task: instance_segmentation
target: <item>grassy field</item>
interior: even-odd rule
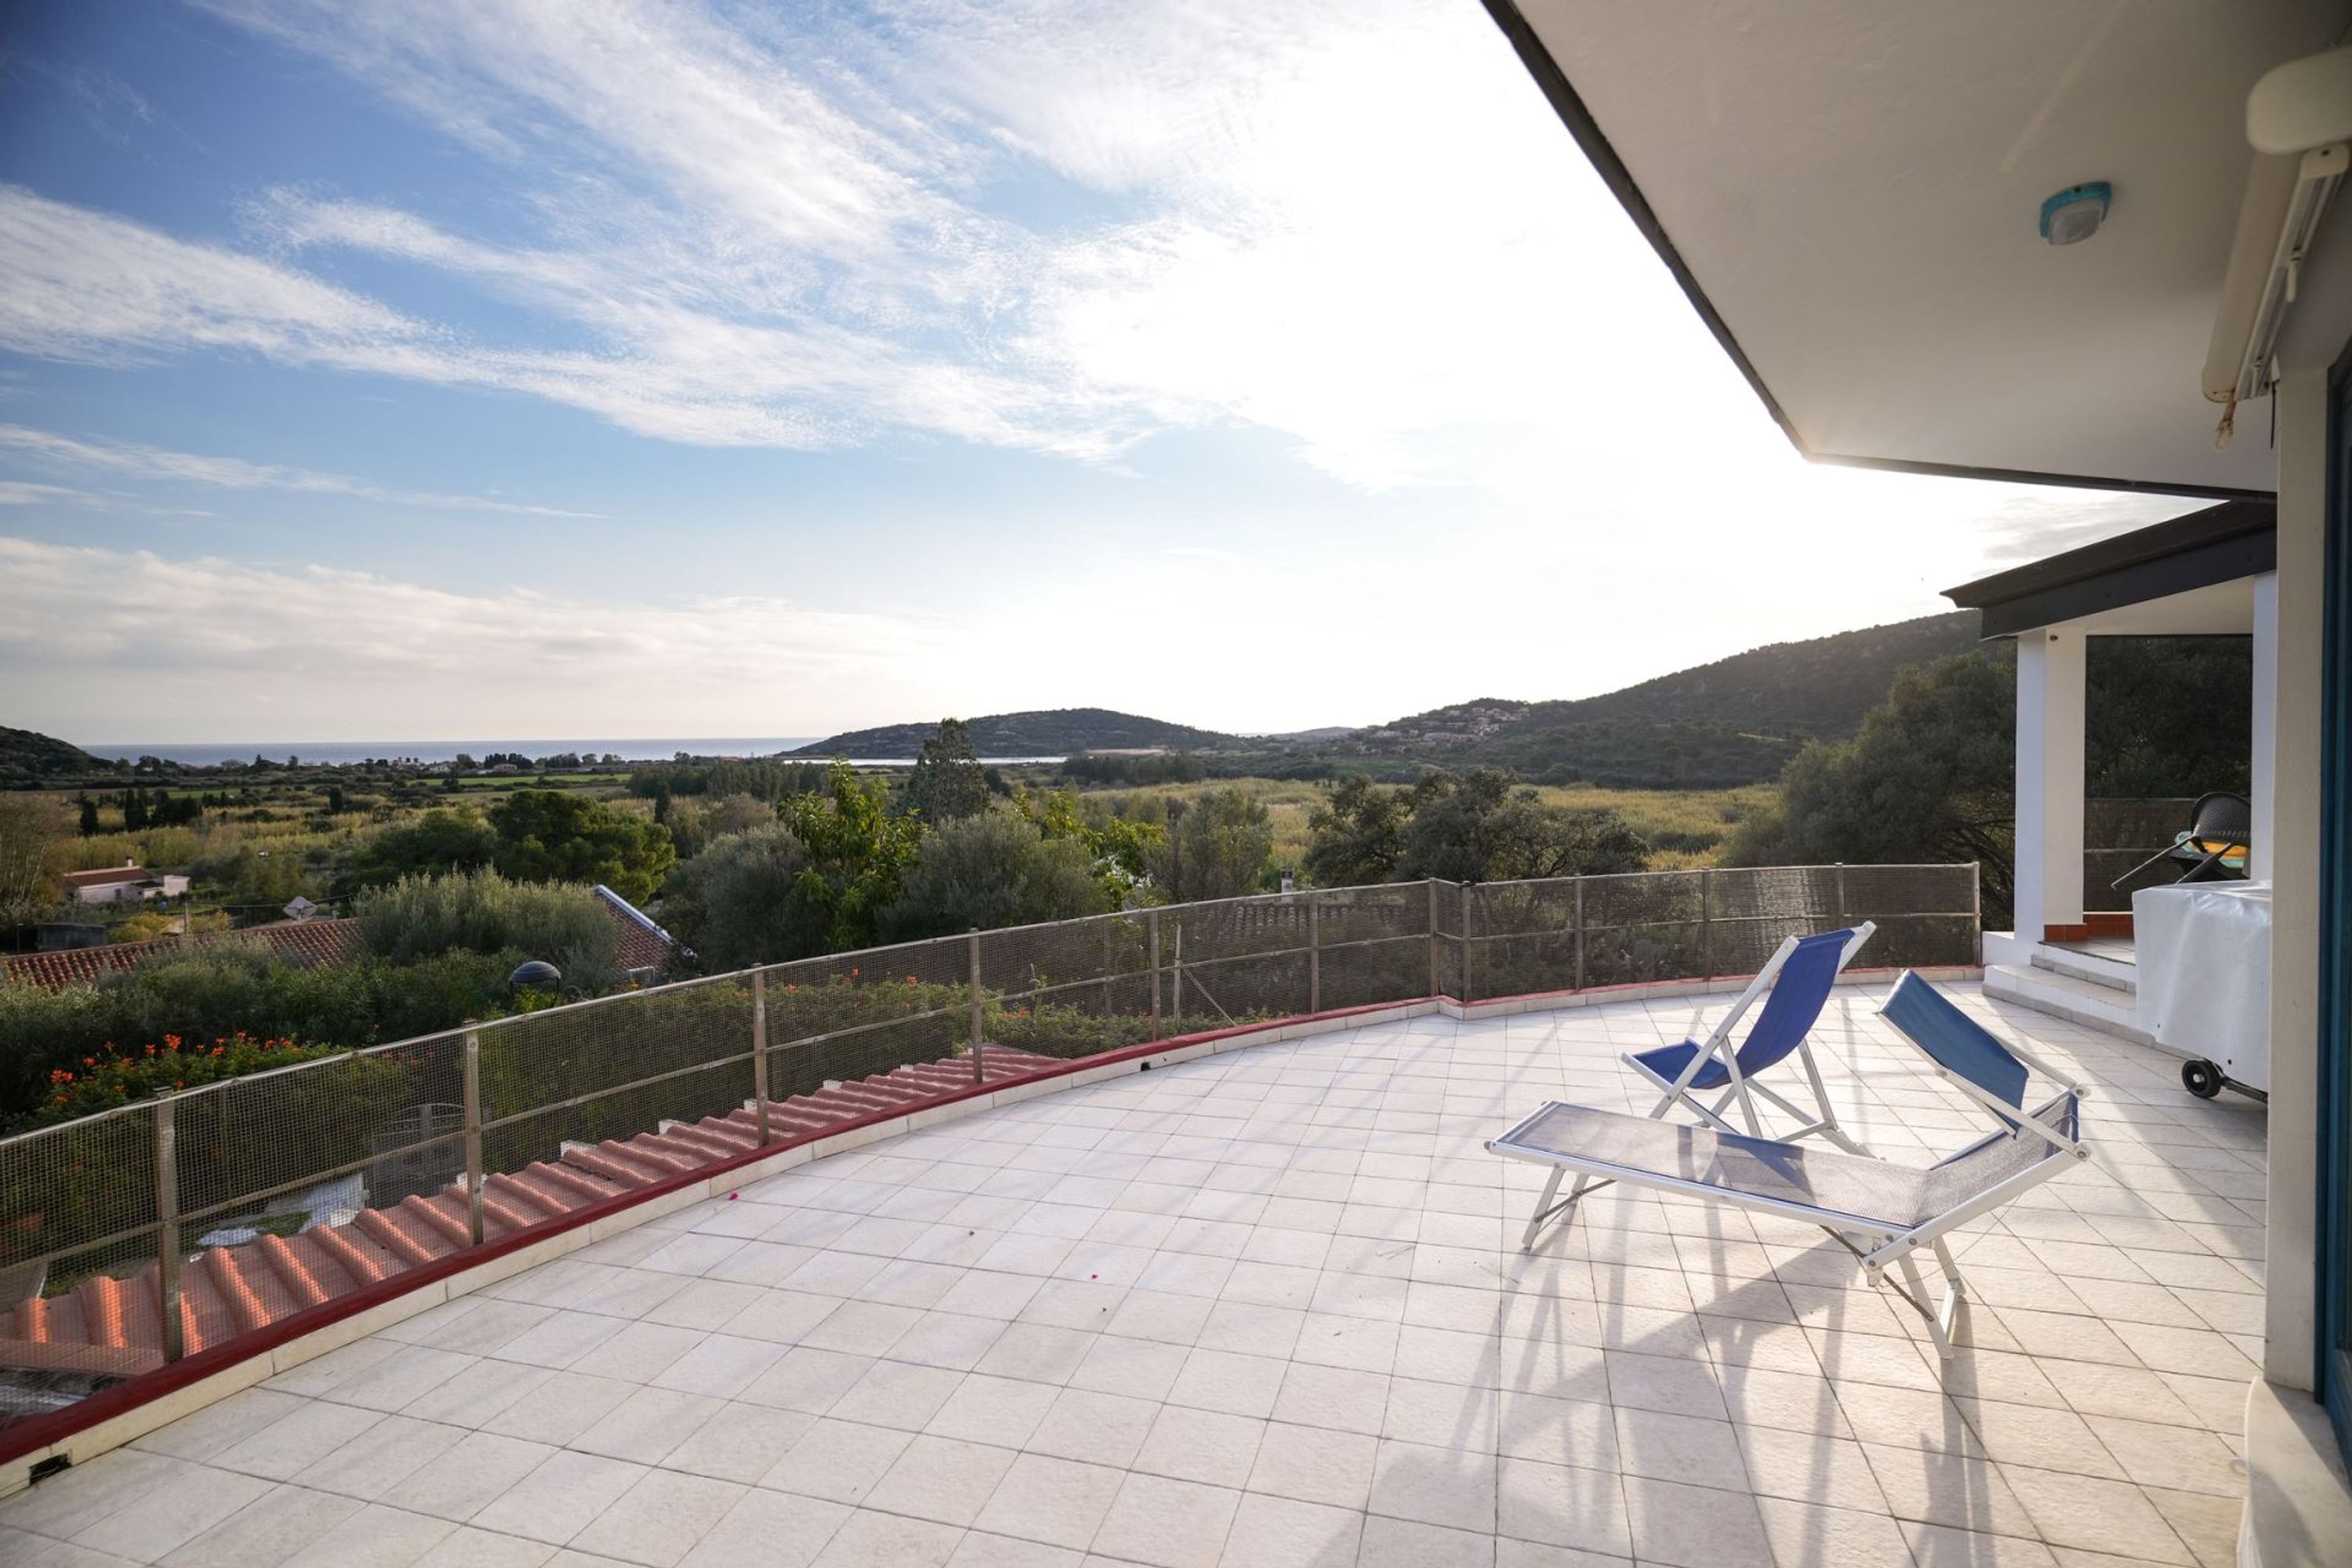
[[[1763,784],[1705,791],[1628,790],[1579,785],[1537,787],[1544,800],[1578,811],[1615,810],[1642,834],[1662,844],[1652,862],[1655,869],[1688,868],[1714,865],[1725,840],[1738,822],[1777,798],[1778,785]],[[1084,799],[1123,804],[1123,815],[1158,818],[1168,798],[1193,799],[1208,788],[1240,787],[1266,806],[1273,825],[1276,863],[1294,867],[1301,863],[1308,842],[1308,817],[1324,796],[1322,787],[1314,783],[1247,778],[1238,780],[1109,788],[1083,792]]]
[[[1691,868],[1717,864],[1724,842],[1738,823],[1778,800],[1779,785],[1767,784],[1719,790],[1617,790],[1588,785],[1540,786],[1538,792],[1548,800],[1578,810],[1614,809],[1638,831],[1662,845],[1653,858],[1654,869]]]

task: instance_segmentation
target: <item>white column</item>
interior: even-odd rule
[[[2022,942],[2040,942],[2047,926],[2083,923],[2085,668],[2084,638],[2077,632],[2038,630],[2021,633],[2017,640],[2015,935]]]
[[[2252,724],[2251,810],[2248,876],[2252,881],[2272,882],[2275,865],[2277,729],[2279,693],[2279,579],[2275,571],[2258,575],[2253,581]]]

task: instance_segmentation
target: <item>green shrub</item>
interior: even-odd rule
[[[498,1016],[520,1005],[509,994],[506,977],[527,958],[540,956],[515,948],[486,954],[459,951],[441,953],[404,964],[373,963],[366,968],[373,1002],[373,1024],[368,1039],[397,1040],[446,1031],[464,1022]],[[563,969],[568,981],[573,973],[568,967]]]
[[[1152,878],[1170,901],[1181,902],[1230,899],[1260,891],[1265,883],[1274,838],[1270,815],[1265,805],[1239,787],[1208,789],[1179,814],[1179,802],[1171,800],[1166,837],[1152,854]]]
[[[1064,1059],[1073,1059],[1146,1043],[1154,1037],[1149,1014],[1094,1013],[1076,1005],[1050,1002],[1032,1005],[1017,1001],[1010,1005],[992,1005],[983,1024],[986,1038],[992,1044]],[[1221,1015],[1163,1016],[1159,1038],[1213,1031],[1265,1020],[1271,1015],[1243,1013],[1229,1019]]]
[[[455,951],[486,954],[516,950],[560,963],[559,954],[593,953],[610,961],[616,941],[614,927],[590,887],[513,882],[493,871],[477,871],[410,878],[362,896],[357,911],[361,941],[369,952],[381,959],[399,963]]]
[[[883,914],[882,931],[892,941],[911,941],[967,931],[1067,920],[1112,910],[1114,906],[1086,845],[1074,837],[1049,838],[1027,818],[1011,810],[992,810],[946,822],[925,836],[896,900]]]
[[[0,1121],[30,1113],[41,1104],[49,1072],[99,1054],[110,1042],[129,1047],[175,1035],[210,1039],[241,1031],[256,1037],[356,1046],[374,1039],[375,1001],[367,973],[349,966],[299,967],[277,958],[257,942],[225,941],[151,959],[133,970],[108,973],[97,983],[48,990],[24,984],[0,984]]]
[[[362,888],[390,886],[407,877],[478,870],[489,865],[497,850],[497,837],[489,826],[469,813],[443,808],[426,811],[416,822],[383,830],[354,857],[348,870],[352,885]]]
[[[661,908],[665,922],[707,969],[721,972],[817,954],[826,951],[830,917],[807,897],[802,879],[810,864],[805,846],[789,827],[773,823],[722,838],[671,872]]]
[[[49,1074],[100,1056],[110,1046],[129,1047],[171,1037],[212,1039],[237,1034],[345,1047],[441,1032],[469,1019],[492,1017],[515,1007],[504,978],[526,954],[512,949],[487,954],[454,951],[401,965],[372,962],[310,967],[289,964],[256,942],[225,942],[153,959],[131,971],[107,974],[99,983],[50,989],[0,984],[0,1127],[37,1111],[48,1092]]]
[[[530,882],[604,883],[633,902],[651,898],[676,858],[676,848],[667,832],[656,823],[579,794],[559,790],[528,789],[517,791],[490,810],[489,818],[497,836],[495,865],[506,876]]]

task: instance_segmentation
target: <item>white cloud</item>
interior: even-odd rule
[[[0,506],[28,506],[57,502],[86,504],[103,499],[76,489],[24,481],[0,480]]]
[[[394,489],[348,476],[230,458],[187,453],[123,442],[77,438],[20,426],[0,425],[0,452],[14,453],[22,459],[59,468],[117,473],[142,479],[188,482],[238,490],[278,489],[315,495],[338,495],[390,504],[440,510],[466,510],[551,518],[583,518],[599,515],[482,497]],[[17,488],[79,497],[87,494],[39,484]]]
[[[919,699],[917,673],[936,660],[937,629],[899,617],[812,610],[785,601],[734,595],[675,605],[580,603],[513,589],[493,595],[457,593],[366,574],[64,546],[0,536],[0,667],[9,670],[11,722],[89,738],[94,726],[141,738],[201,739],[222,733],[363,739],[536,728],[541,732],[772,734],[779,722],[841,727]]]
[[[404,355],[425,352],[431,331],[371,300],[271,263],[215,247],[179,241],[125,219],[49,200],[20,187],[0,185],[0,348],[29,355],[105,364],[136,364],[190,351],[245,352],[288,363],[359,367],[361,361],[394,364]]]
[[[18,193],[0,195],[1,260],[36,281],[0,289],[0,342],[77,359],[217,349],[549,398],[665,441],[822,449],[904,431],[1108,461],[1155,430],[1251,424],[1288,434],[1305,461],[1353,487],[1459,489],[1596,532],[1665,515],[1701,533],[1757,515],[1774,527],[1835,502],[1842,490],[1790,466],[1785,446],[1482,14],[1449,0],[897,0],[867,14],[721,0],[191,0],[238,26],[321,60],[466,149],[520,198],[520,231],[485,238],[429,215],[318,191],[270,193],[246,215],[278,261],[171,238]],[[515,342],[417,320],[313,279],[297,265],[348,251],[434,270],[512,305],[530,324]]]

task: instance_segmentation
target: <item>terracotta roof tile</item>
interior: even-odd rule
[[[51,951],[0,958],[0,973],[10,983],[56,989],[76,983],[94,982],[103,973],[133,968],[144,960],[181,950],[184,945],[204,946],[225,941],[259,939],[283,959],[307,966],[341,963],[356,951],[356,920],[331,919],[181,938],[176,936],[97,947]]]
[[[667,962],[675,946],[674,940],[656,923],[604,884],[598,884],[594,890],[608,914],[614,919],[618,933],[618,960],[624,971],[632,974],[662,968]]]
[[[60,879],[76,887],[111,885],[121,883],[161,879],[142,866],[104,868],[65,873]]]

